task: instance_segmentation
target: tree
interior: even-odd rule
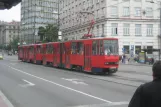
[[[39,27],[38,35],[40,36],[40,40],[43,42],[54,42],[58,41],[58,27],[56,25],[51,24],[47,25],[44,29],[44,27]]]
[[[17,50],[18,50],[18,48],[19,38],[17,37],[15,38],[13,38],[13,39],[10,44],[9,44],[14,51]]]
[[[0,45],[0,49],[3,49],[3,45]]]
[[[45,28],[41,26],[42,27],[39,27],[38,35],[40,36],[40,41],[43,41],[45,36],[45,31],[46,33],[45,29],[46,30]]]

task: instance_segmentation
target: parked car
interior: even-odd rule
[[[12,52],[10,50],[8,53],[9,56],[12,56]]]

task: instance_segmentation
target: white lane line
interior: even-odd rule
[[[23,81],[27,82],[29,85],[33,86],[36,85],[28,81],[23,79]]]
[[[89,97],[102,101],[106,102],[107,103],[113,104],[116,103],[120,103],[120,105],[122,105],[121,102],[114,102],[107,100],[106,100],[102,98],[97,97],[84,92],[77,90],[74,89],[63,85],[57,83],[43,78],[36,76],[31,74],[18,69],[14,68],[10,66],[7,67],[10,67],[12,69],[22,73],[28,75],[32,77],[34,77],[38,79],[42,80],[46,82],[48,82],[52,84],[56,85],[63,88],[76,92]]]
[[[9,107],[14,107],[11,103],[1,91],[0,90],[0,95],[3,100],[7,105]]]
[[[32,86],[36,85],[28,81],[23,79],[23,81],[24,81],[29,84],[21,85],[19,86],[24,87]]]
[[[107,103],[114,103],[112,102],[101,98],[88,94],[81,91],[76,90],[69,87],[67,87],[63,85],[59,84],[49,80],[36,76],[29,73],[27,73],[21,70],[14,68],[10,66],[7,67],[10,67],[12,69],[25,74],[36,78],[42,80],[53,84],[64,88],[78,93],[91,97],[95,99],[103,101]]]
[[[15,63],[9,63],[14,66],[15,65],[17,64]]]
[[[128,105],[130,103],[126,102],[117,102],[110,104],[108,103],[98,104],[84,105],[72,106],[73,107],[107,107],[121,105]],[[71,106],[70,105],[70,107],[71,107]]]
[[[89,85],[87,84],[81,80],[79,79],[72,79],[60,78],[62,79],[73,83],[79,85]]]

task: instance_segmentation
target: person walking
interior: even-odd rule
[[[153,77],[153,81],[144,84],[139,86],[136,90],[128,106],[129,107],[161,107],[161,61],[156,61],[158,62],[155,62],[152,68]]]

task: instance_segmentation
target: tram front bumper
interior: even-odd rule
[[[109,73],[116,73],[118,70],[119,69],[115,67],[111,67],[110,69],[109,67]]]

